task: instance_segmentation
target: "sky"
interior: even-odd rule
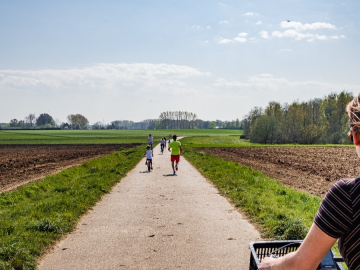
[[[7,123],[12,119],[24,120],[27,115],[47,113],[59,122],[65,122],[68,114],[82,114],[92,123],[99,121],[107,123],[116,120],[126,120],[139,121],[158,118],[162,111],[187,111],[197,114],[198,119],[230,121],[243,118],[255,106],[265,108],[271,100],[282,104],[306,101],[345,90],[356,95],[360,92],[360,31],[360,1],[266,0],[245,1],[225,0],[218,1],[206,0],[152,0],[111,0],[71,0],[54,1],[36,0],[28,1],[22,0],[12,1],[0,0],[0,122]]]

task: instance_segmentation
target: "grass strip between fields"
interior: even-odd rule
[[[142,158],[144,150],[143,145],[132,149],[122,149],[109,155],[92,160],[76,167],[64,170],[54,175],[48,176],[37,182],[23,186],[12,192],[0,194],[0,269],[36,269],[36,259],[44,253],[47,249],[64,235],[72,231],[81,216],[94,206],[104,194],[109,192],[115,184],[119,182]]]

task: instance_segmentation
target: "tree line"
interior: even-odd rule
[[[343,90],[340,94],[332,93],[326,96],[322,99],[317,98],[304,102],[293,101],[290,105],[286,103],[282,105],[274,101],[269,102],[266,108],[255,107],[246,115],[242,121],[244,132],[243,137],[255,143],[272,144],[297,143],[300,144],[341,144],[348,143],[348,139],[346,135],[349,129],[348,118],[345,112],[346,105],[353,99],[353,95]]]
[[[67,116],[68,122],[59,123],[59,121],[53,119],[53,117],[46,113],[42,113],[37,118],[34,113],[30,113],[29,115],[24,118],[24,120],[11,119],[8,125],[3,125],[1,129],[8,129],[6,128],[15,129],[52,129],[56,128],[61,129],[88,129],[89,122],[87,118],[80,114],[71,114]]]
[[[0,124],[0,128],[7,129],[75,129],[154,129],[213,129],[217,128],[230,129],[242,129],[242,123],[238,119],[231,121],[220,121],[222,120],[207,121],[199,119],[195,113],[184,111],[167,111],[161,113],[157,119],[146,119],[140,122],[136,122],[129,120],[116,120],[107,124],[103,122],[98,121],[90,125],[88,119],[84,116],[80,114],[71,114],[67,116],[67,122],[60,122],[58,119],[54,120],[53,117],[46,113],[41,114],[37,117],[32,113],[27,116],[22,120],[13,119],[7,124]]]

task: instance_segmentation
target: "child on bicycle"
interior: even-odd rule
[[[153,141],[154,139],[150,133],[149,136],[147,140],[148,140],[148,144],[151,148],[152,150],[153,148]]]
[[[162,140],[160,141],[161,145],[161,152],[163,153],[165,146],[166,141],[165,141],[164,137],[160,139]]]
[[[151,170],[153,169],[152,164],[152,157],[154,156],[153,154],[153,150],[152,150],[150,145],[148,145],[146,149],[147,149],[144,154],[145,157],[146,155],[146,160],[147,158],[145,165],[149,164],[148,163],[149,161]]]

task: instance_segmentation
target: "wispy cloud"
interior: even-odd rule
[[[262,21],[258,21],[254,24],[259,25],[263,24],[262,23]]]
[[[294,50],[292,49],[281,49],[277,51],[283,53],[291,52]]]
[[[336,26],[329,23],[320,22],[316,22],[311,24],[307,23],[304,24],[300,22],[295,22],[289,21],[291,22],[286,21],[282,21],[280,24],[280,27],[283,28],[293,28],[298,31],[312,30],[325,29],[336,29]]]
[[[51,69],[39,70],[0,70],[0,86],[10,88],[24,88],[61,90],[70,89],[79,89],[92,90],[107,89],[116,91],[116,89],[136,86],[145,87],[151,89],[159,87],[172,86],[180,86],[186,84],[185,80],[190,77],[205,76],[211,75],[208,73],[199,71],[193,68],[186,66],[162,64],[137,63],[133,64],[118,63],[120,64],[99,64],[84,68],[75,68],[64,70],[55,70]]]
[[[305,40],[311,42],[318,40],[323,41],[334,39],[332,40],[346,38],[346,35],[327,35],[323,33],[314,33],[314,31],[321,30],[338,30],[336,26],[332,24],[328,23],[321,22],[309,23],[294,22],[288,21],[282,21],[280,24],[280,28],[288,30],[280,31],[272,31],[271,35],[266,31],[264,30],[260,32],[260,36],[264,39],[270,39],[271,37],[278,38],[291,38],[295,40]]]
[[[237,93],[239,96],[243,93],[247,93],[262,92],[271,97],[275,93],[284,93],[291,94],[293,97],[294,92],[303,93],[305,88],[309,96],[313,95],[313,91],[317,92],[322,91],[325,93],[329,93],[329,91],[339,91],[339,89],[346,89],[350,91],[357,91],[360,86],[358,85],[350,85],[336,84],[318,81],[291,81],[285,78],[277,78],[270,74],[257,74],[250,76],[245,82],[237,81],[230,81],[222,78],[218,78],[214,84],[214,86],[224,89],[233,90],[233,93]]]
[[[219,21],[219,24],[229,24],[229,22],[225,20],[221,21]]]
[[[192,28],[197,30],[201,30],[203,28],[201,26],[197,25],[193,25]]]
[[[231,39],[227,38],[222,38],[218,39],[218,43],[221,44],[227,44],[235,42],[238,42],[243,43],[247,41],[246,35],[247,37],[248,33],[244,32],[242,32],[238,34],[239,35]]]
[[[272,32],[272,36],[274,37],[281,38],[292,38],[296,40],[300,40],[305,39],[309,42],[311,42],[317,40],[321,40],[336,39],[345,38],[345,36],[344,35],[338,36],[331,36],[329,37],[325,35],[314,34],[310,33],[304,33],[294,30],[287,30],[283,32],[277,31]]]
[[[218,41],[219,44],[228,44],[233,42],[235,42],[231,39],[220,38]]]
[[[252,12],[248,12],[241,15],[246,16],[257,16],[260,14]]]
[[[260,36],[264,39],[269,39],[269,33],[268,32],[263,30],[263,31],[260,32]]]

